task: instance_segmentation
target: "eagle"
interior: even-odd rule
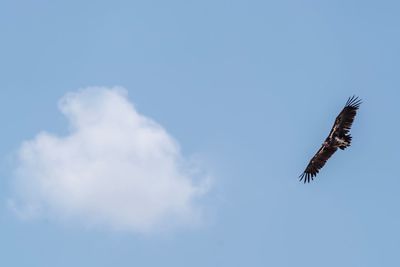
[[[314,179],[320,170],[325,164],[330,157],[336,152],[338,148],[343,150],[350,146],[352,138],[349,132],[359,107],[362,102],[357,96],[351,96],[347,101],[343,109],[336,118],[332,128],[328,136],[325,140],[320,148],[312,158],[303,173],[299,177],[300,181],[304,180],[304,183],[309,182]]]

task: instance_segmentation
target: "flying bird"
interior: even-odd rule
[[[333,126],[328,136],[323,143],[320,149],[316,153],[310,161],[305,170],[299,177],[301,182],[304,178],[304,183],[309,182],[314,179],[314,178],[330,157],[336,152],[338,148],[343,150],[350,146],[352,138],[349,132],[359,107],[362,102],[358,97],[352,96],[347,101],[343,109],[336,118]]]

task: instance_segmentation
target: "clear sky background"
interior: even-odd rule
[[[0,119],[2,123],[1,154],[0,262],[1,266],[246,266],[352,266],[400,266],[400,184],[399,165],[400,29],[400,3],[396,1],[210,1],[73,1],[5,1],[0,4]],[[155,230],[150,233],[88,226],[78,220],[64,218],[56,214],[23,220],[7,204],[14,196],[15,171],[19,163],[15,158],[23,140],[33,140],[41,130],[60,137],[70,134],[68,121],[58,108],[58,102],[66,94],[90,86],[112,87],[117,85],[126,88],[129,100],[139,113],[156,121],[180,144],[182,157],[199,159],[205,172],[212,174],[213,182],[207,193],[195,200],[202,211],[201,221],[195,225],[184,223],[166,231]],[[352,130],[353,144],[348,150],[336,152],[312,184],[298,183],[298,177],[329,132],[335,117],[353,93],[364,99]]]

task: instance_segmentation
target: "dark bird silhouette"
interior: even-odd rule
[[[309,182],[314,179],[314,178],[330,157],[336,152],[338,148],[342,150],[350,146],[352,138],[349,132],[359,107],[362,102],[358,97],[352,96],[347,101],[343,109],[336,118],[333,126],[328,136],[325,140],[320,149],[316,153],[310,161],[305,170],[299,177],[301,182],[304,178],[304,183]]]

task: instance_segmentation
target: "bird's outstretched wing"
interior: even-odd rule
[[[329,135],[330,139],[334,134],[335,133],[337,133],[337,135],[343,136],[348,134],[360,105],[363,102],[358,97],[352,96],[347,101],[344,107],[337,117],[336,118],[333,126]]]
[[[305,170],[299,177],[301,182],[304,178],[304,183],[309,182],[316,176],[319,171],[325,164],[330,157],[336,152],[337,148],[329,146],[323,145],[321,147],[313,157],[310,161]]]

